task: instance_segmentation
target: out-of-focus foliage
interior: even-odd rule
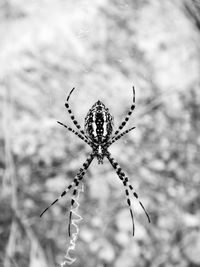
[[[136,125],[136,130],[114,144],[110,150],[126,172],[150,215],[152,223],[148,223],[137,201],[132,200],[136,224],[136,233],[134,239],[131,234],[131,220],[125,197],[123,186],[114,171],[106,160],[102,166],[93,161],[84,179],[84,193],[81,193],[79,210],[84,219],[80,224],[80,230],[75,253],[77,260],[73,266],[145,267],[172,267],[200,266],[200,120],[200,51],[199,2],[195,0],[182,1],[118,0],[72,1],[50,0],[46,1],[2,0],[0,4],[0,115],[1,122],[0,141],[0,174],[1,178],[0,197],[0,266],[38,267],[57,266],[63,259],[68,241],[67,228],[70,195],[52,207],[41,220],[38,215],[49,203],[55,199],[72,180],[91,149],[72,134],[55,123],[58,119],[71,126],[70,119],[64,106],[65,98],[72,87],[77,87],[70,101],[73,110],[80,123],[84,126],[84,118],[88,110],[95,101],[100,99],[108,106],[115,119],[116,128],[132,104],[131,86],[136,85],[136,108],[128,126]]]

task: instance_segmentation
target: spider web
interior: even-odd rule
[[[70,251],[75,250],[77,238],[78,238],[79,228],[78,223],[83,219],[78,213],[79,204],[78,200],[79,198],[80,192],[84,192],[84,186],[85,185],[81,184],[81,188],[80,186],[77,191],[77,195],[75,196],[73,196],[74,202],[75,200],[74,204],[75,208],[73,208],[69,211],[72,212],[72,217],[74,216],[76,218],[72,218],[71,224],[72,225],[73,225],[75,229],[74,233],[72,233],[71,238],[69,244],[69,245],[67,248],[65,256],[64,255],[65,260],[61,263],[61,267],[65,267],[66,265],[70,265],[74,263],[76,260],[76,258],[74,258],[71,256],[70,255]]]

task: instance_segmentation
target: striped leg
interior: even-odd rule
[[[122,170],[120,166],[115,160],[116,159],[112,158],[110,152],[109,154],[108,152],[107,157],[113,167],[116,171],[117,174],[123,178],[123,180],[129,188],[133,194],[133,196],[137,199],[139,203],[146,215],[149,222],[150,224],[150,218],[144,207],[142,203],[139,199],[138,194],[134,191],[132,186],[129,181],[128,178]]]
[[[114,137],[108,144],[108,146],[109,146],[114,143],[114,142],[118,140],[126,134],[133,130],[134,129],[136,128],[134,127],[133,127],[129,129]]]
[[[70,131],[72,132],[76,135],[82,140],[85,142],[89,145],[91,145],[89,141],[83,136],[74,130],[70,127],[69,127],[66,125],[58,121],[56,122],[58,123],[66,128]]]
[[[92,152],[88,157],[84,164],[83,163],[83,168],[80,168],[80,169],[72,183],[68,186],[66,190],[63,191],[61,195],[48,206],[40,215],[41,218],[43,214],[52,206],[64,196],[75,184],[76,187],[79,183],[81,179],[82,180],[86,171],[94,158],[94,154]]]
[[[122,180],[124,187],[127,201],[127,205],[128,204],[131,216],[133,228],[133,235],[134,237],[135,229],[134,220],[133,213],[131,205],[131,201],[129,195],[128,187],[127,184],[127,180],[123,178],[124,177],[118,174],[119,178]]]
[[[128,113],[123,121],[120,125],[118,129],[119,130],[116,130],[112,139],[114,139],[118,133],[122,130],[128,121],[132,113],[135,108],[135,90],[133,86],[133,103]]]
[[[127,184],[128,180],[128,178],[124,178],[125,174],[121,171],[120,173],[116,167],[117,162],[112,158],[110,154],[107,155],[108,159],[115,170],[116,170],[117,174],[122,181],[124,186],[127,202],[127,204],[128,204],[131,216],[133,228],[133,235],[134,237],[135,229],[134,221],[133,212],[131,206],[131,201],[129,197],[129,193]]]
[[[86,136],[84,131],[82,130],[80,125],[75,118],[74,114],[73,114],[71,109],[70,108],[69,103],[69,99],[71,95],[75,88],[74,86],[70,92],[66,100],[65,106],[69,114],[72,121],[76,127],[86,139],[88,139],[87,136]]]
[[[150,219],[150,218],[145,208],[142,203],[139,199],[138,194],[134,191],[133,187],[128,180],[128,185],[130,190],[132,191],[133,195],[139,202],[139,203],[141,206],[147,217],[149,224],[151,222]]]
[[[68,233],[70,238],[71,234],[71,228],[72,212],[73,206],[75,202],[75,200],[74,199],[77,194],[78,190],[78,187],[81,180],[82,180],[85,173],[86,172],[82,172],[79,176],[77,181],[75,185],[75,187],[73,191],[71,202],[71,205],[69,218]]]

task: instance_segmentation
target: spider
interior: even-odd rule
[[[66,100],[65,106],[70,116],[73,123],[79,131],[76,131],[61,122],[56,121],[61,125],[76,135],[91,147],[92,151],[85,161],[82,166],[79,170],[72,183],[63,191],[61,195],[50,204],[40,215],[40,217],[52,206],[61,198],[66,195],[66,194],[70,189],[74,188],[73,193],[74,197],[77,193],[78,187],[84,176],[88,168],[95,157],[97,158],[99,164],[103,164],[104,157],[105,159],[106,157],[116,172],[123,184],[125,192],[127,203],[129,208],[132,221],[133,231],[133,237],[135,231],[134,218],[129,195],[130,191],[138,201],[144,212],[145,213],[149,223],[150,223],[150,218],[142,203],[139,199],[138,194],[134,191],[133,187],[130,183],[128,178],[116,160],[113,158],[108,150],[109,147],[123,136],[136,128],[133,127],[122,132],[121,131],[124,127],[128,121],[132,113],[135,108],[135,90],[133,86],[133,95],[132,104],[126,116],[118,128],[113,135],[113,118],[110,113],[108,108],[99,100],[94,104],[88,112],[85,119],[85,129],[83,130],[70,109],[69,100],[70,97],[75,88],[71,90]],[[68,232],[70,237],[70,229],[72,213],[71,209],[70,210]],[[71,202],[71,208],[74,206],[75,201],[72,197]]]

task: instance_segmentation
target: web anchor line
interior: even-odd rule
[[[74,233],[70,236],[70,240],[69,245],[67,248],[65,256],[64,255],[65,260],[61,263],[61,267],[64,267],[68,265],[72,265],[76,260],[76,258],[74,258],[70,255],[70,251],[75,250],[77,238],[78,238],[79,228],[78,223],[83,219],[78,213],[79,204],[78,200],[79,198],[80,192],[84,192],[84,185],[82,184],[81,188],[78,188],[76,196],[73,196],[74,201],[75,201],[73,206],[70,211],[71,221],[71,225],[73,225],[75,229]],[[74,216],[75,218],[72,217]]]

